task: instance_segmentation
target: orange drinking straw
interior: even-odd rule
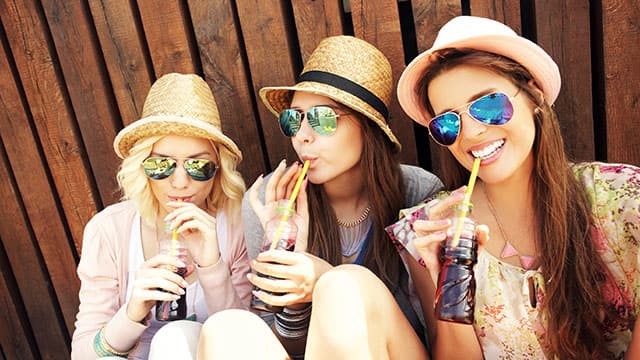
[[[479,158],[475,158],[467,187],[463,201],[461,204],[460,211],[458,215],[458,221],[454,236],[450,244],[450,247],[457,247],[461,234],[463,226],[464,219],[466,218],[470,205],[470,200],[473,190],[477,176],[480,165],[481,160]]]
[[[310,164],[310,160],[306,160],[300,173],[293,190],[289,199],[288,208],[292,209],[301,186],[301,184],[305,176]],[[283,229],[284,225],[288,219],[289,215],[286,211],[282,216],[274,237],[270,246],[270,250],[274,249],[276,246]]]

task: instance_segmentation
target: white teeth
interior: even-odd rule
[[[491,156],[499,149],[504,145],[504,140],[501,139],[494,142],[490,144],[484,148],[480,150],[471,151],[472,155],[476,158],[485,159],[490,157]]]

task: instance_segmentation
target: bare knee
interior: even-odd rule
[[[255,314],[245,310],[233,309],[223,310],[210,316],[205,322],[202,327],[201,338],[208,338],[217,339],[229,337],[230,338],[234,338],[246,332],[246,329],[252,329],[264,327],[268,328],[262,319]]]
[[[205,322],[202,328],[198,350],[198,359],[253,359],[257,358],[268,359],[285,359],[287,355],[284,349],[267,324],[257,315],[246,310],[228,309],[217,313],[209,317]]]

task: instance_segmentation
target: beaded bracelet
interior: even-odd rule
[[[104,334],[105,326],[101,327],[94,339],[94,343],[93,344],[94,350],[98,356],[103,357],[112,356],[116,356],[125,357],[137,347],[139,341],[129,350],[125,352],[121,352],[117,351],[110,346],[106,340]]]

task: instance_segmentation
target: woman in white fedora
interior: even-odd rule
[[[388,126],[388,108],[393,86],[390,63],[380,51],[366,41],[350,36],[335,36],[324,39],[312,53],[295,85],[263,88],[259,92],[264,104],[278,118],[283,134],[289,138],[300,160],[287,167],[284,160],[268,178],[258,178],[246,195],[243,204],[243,218],[248,251],[254,271],[277,278],[268,279],[251,274],[249,278],[258,289],[253,294],[268,304],[285,307],[281,312],[264,317],[269,323],[273,322],[273,333],[259,317],[248,312],[228,311],[214,315],[204,326],[200,349],[212,358],[243,358],[282,359],[286,357],[313,359],[344,359],[365,358],[428,359],[421,309],[416,293],[411,291],[409,275],[383,228],[395,220],[400,208],[416,204],[443,186],[434,175],[416,167],[399,164],[398,155],[401,145]],[[260,253],[265,224],[276,201],[288,198],[305,161],[309,161],[310,165],[296,205],[299,229],[294,252],[273,250]],[[231,324],[245,324],[236,332]]]
[[[475,160],[480,159],[478,179],[471,198],[474,205],[471,217],[484,227],[477,229],[481,245],[475,270],[476,282],[474,321],[471,326],[429,319],[435,329],[434,357],[476,359],[615,359],[640,357],[640,324],[636,321],[640,307],[640,168],[623,164],[571,163],[565,154],[559,123],[552,108],[560,89],[560,74],[555,62],[541,47],[522,37],[500,22],[478,17],[464,16],[454,18],[442,27],[432,47],[413,60],[402,74],[398,87],[400,104],[413,120],[428,128],[432,139],[441,146],[442,177],[447,189],[461,189],[415,209],[389,229],[399,244],[410,244],[416,259],[423,258],[430,275],[422,278],[424,287],[434,288],[440,268],[437,252],[455,213],[450,209],[462,201],[460,194]],[[424,216],[416,216],[419,209]]]
[[[245,187],[241,176],[235,169],[243,156],[235,143],[222,133],[217,107],[211,91],[205,81],[197,75],[172,73],[162,76],[152,86],[146,99],[141,118],[122,129],[114,140],[115,153],[123,159],[117,178],[123,194],[123,201],[107,207],[92,218],[85,228],[81,256],[77,271],[81,282],[79,310],[72,342],[72,359],[91,359],[114,356],[132,359],[163,358],[194,358],[201,324],[210,314],[229,308],[248,308],[251,286],[245,275],[250,271],[243,239],[240,206]],[[170,322],[156,320],[153,310],[157,300],[171,301],[186,293],[186,320]],[[165,227],[176,234],[188,251],[186,259],[181,260],[159,253],[159,242],[165,236]],[[182,267],[188,268],[184,278],[169,270],[167,266]]]

